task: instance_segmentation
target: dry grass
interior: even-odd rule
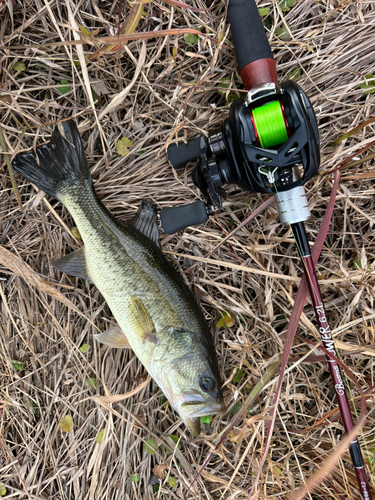
[[[237,320],[232,328],[216,331],[216,342],[229,412],[205,427],[203,437],[192,440],[153,382],[141,386],[146,372],[131,352],[110,350],[95,343],[92,334],[108,325],[112,315],[95,287],[52,270],[47,262],[78,248],[69,230],[74,224],[65,208],[39,194],[32,185],[17,177],[24,212],[19,209],[3,155],[0,166],[0,315],[0,483],[6,485],[9,498],[42,499],[137,499],[166,498],[245,499],[256,476],[267,423],[267,410],[274,393],[274,383],[259,395],[246,423],[241,424],[210,463],[193,492],[187,487],[232,415],[232,406],[247,394],[283,349],[285,326],[302,269],[289,231],[280,224],[273,205],[218,249],[211,258],[224,264],[201,263],[184,274],[213,326],[225,311]],[[145,15],[136,28],[136,33],[173,28],[199,28],[206,37],[196,45],[185,44],[183,35],[129,42],[120,54],[106,54],[86,65],[74,63],[95,52],[94,45],[54,45],[80,37],[72,29],[74,20],[104,38],[117,32],[119,2],[17,0],[0,2],[0,123],[11,154],[47,141],[56,121],[73,115],[82,132],[98,195],[121,221],[130,218],[143,198],[151,199],[160,207],[197,200],[198,194],[188,175],[174,175],[165,158],[166,139],[194,137],[201,131],[212,131],[227,114],[226,96],[217,92],[221,78],[231,79],[231,88],[240,87],[230,42],[223,1],[204,13],[181,10],[159,0],[144,4]],[[324,174],[352,155],[362,158],[374,152],[372,124],[334,148],[327,144],[374,115],[375,96],[359,87],[365,75],[375,70],[375,2],[301,0],[287,13],[283,13],[291,34],[289,42],[277,39],[274,28],[283,22],[275,1],[261,4],[272,8],[272,43],[281,80],[298,68],[298,82],[311,97],[319,123]],[[318,266],[331,327],[347,363],[368,394],[368,415],[363,431],[369,461],[375,462],[374,372],[371,351],[375,339],[374,282],[374,161],[366,161],[343,171],[335,211]],[[318,422],[335,407],[325,361],[300,362],[311,346],[296,339],[285,379],[271,449],[256,490],[260,498],[285,498],[318,468],[343,435],[342,422],[334,415],[326,422]],[[265,197],[231,188],[223,210],[203,227],[191,228],[173,238],[162,234],[162,245],[182,272],[193,263],[177,254],[204,256],[263,201]],[[344,454],[333,474],[309,498],[359,498],[348,452]],[[318,175],[307,187],[312,214],[307,230],[314,241],[330,195],[332,176]],[[151,436],[159,443],[170,433],[180,438],[181,448],[169,454],[161,445],[153,456],[144,451],[143,441]],[[148,483],[153,466],[164,463],[177,482],[176,488],[163,481],[157,494]],[[308,300],[298,332],[318,342],[311,305]],[[104,408],[93,396],[124,394],[139,387],[134,395]],[[115,142],[124,135],[135,143],[127,157],[117,156]],[[71,433],[61,432],[59,420],[71,414],[75,426]],[[114,96],[128,87],[120,105],[107,108]],[[255,274],[232,268],[237,263],[262,271]],[[244,370],[240,383],[230,379],[234,368]],[[60,93],[61,80],[68,80],[69,93]],[[97,379],[97,388],[88,388],[86,378]],[[12,360],[22,361],[23,371],[15,371]],[[24,72],[14,70],[17,61],[26,63]],[[353,262],[359,255],[363,269],[355,270]],[[97,433],[106,428],[106,436],[99,445]],[[141,474],[138,483],[128,479],[134,473]],[[92,348],[85,354],[79,350],[84,343]],[[348,344],[358,348],[356,353],[348,352]],[[195,7],[205,7],[201,0],[194,0]],[[243,441],[234,442],[242,428]],[[211,41],[223,37],[221,47]],[[99,97],[92,95],[89,82]],[[101,90],[92,82],[101,82]]]

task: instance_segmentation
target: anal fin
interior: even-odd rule
[[[82,247],[77,250],[69,254],[54,261],[50,262],[51,266],[67,274],[85,279],[92,282],[87,269],[84,250],[84,247]]]
[[[95,339],[111,348],[131,348],[129,343],[123,331],[117,326],[113,326],[99,334],[94,335]]]

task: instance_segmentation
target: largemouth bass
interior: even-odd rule
[[[200,417],[224,411],[219,371],[213,341],[205,319],[193,295],[181,277],[166,259],[160,247],[155,208],[143,202],[134,219],[125,225],[120,225],[101,203],[95,193],[81,138],[74,122],[70,121],[60,124],[61,134],[56,127],[49,143],[38,147],[35,151],[16,155],[12,164],[16,171],[45,192],[63,203],[73,217],[84,243],[82,248],[51,263],[56,268],[71,275],[85,278],[94,283],[103,295],[126,338],[120,333],[109,330],[99,335],[98,339],[112,347],[122,347],[128,342],[139,359],[163,391],[171,404],[194,436],[200,432]]]

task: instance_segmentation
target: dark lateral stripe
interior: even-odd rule
[[[350,453],[353,465],[357,468],[360,468],[364,466],[364,464],[359,444],[357,440],[353,442],[352,442],[349,448]]]

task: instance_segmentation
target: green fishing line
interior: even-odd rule
[[[288,134],[280,102],[278,101],[273,101],[262,106],[252,109],[252,115],[261,147],[267,148],[284,143],[288,140]]]

